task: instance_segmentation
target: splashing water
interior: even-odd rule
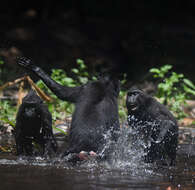
[[[95,170],[100,168],[106,170],[115,170],[120,171],[131,174],[132,176],[136,176],[151,175],[153,171],[150,164],[144,163],[143,158],[145,154],[146,154],[144,150],[150,144],[145,139],[140,136],[137,131],[130,127],[125,123],[121,128],[120,132],[117,134],[119,137],[117,142],[113,141],[112,137],[113,135],[113,129],[109,130],[108,132],[104,134],[105,145],[102,151],[98,154],[102,157],[109,152],[109,159],[105,161],[99,162],[95,159],[91,159],[87,161],[82,162],[78,167],[87,169]],[[1,164],[8,164],[17,165],[15,164],[25,165],[50,166],[60,167],[64,168],[68,168],[71,166],[67,162],[67,160],[63,158],[58,157],[49,159],[38,157],[28,158],[22,157],[15,160],[1,160]],[[131,123],[136,123],[136,129],[139,125],[143,127],[143,123],[137,123],[136,118],[132,117],[128,117],[128,120],[131,120]],[[139,139],[134,139],[139,136]],[[150,125],[156,125],[151,123],[150,123]]]
[[[108,160],[99,164],[104,165],[105,168],[115,170],[120,170],[124,172],[131,173],[131,175],[135,176],[142,175],[140,176],[146,175],[150,175],[154,172],[151,168],[151,164],[148,164],[144,163],[143,158],[146,153],[144,150],[145,148],[150,146],[150,141],[146,140],[146,138],[140,136],[140,135],[137,130],[132,129],[134,128],[127,127],[129,126],[125,123],[122,127],[119,133],[119,137],[117,142],[113,142],[111,139],[112,133],[111,131],[108,131],[104,136],[106,142],[104,148],[100,154],[102,155],[105,154],[105,150],[109,147],[111,147],[111,152]],[[137,120],[133,117],[129,117],[128,119],[132,122],[136,123],[136,128],[138,127],[143,128],[143,122],[141,122],[137,124]],[[157,125],[154,123],[147,123],[147,125],[153,126]]]
[[[131,175],[145,175],[145,173],[151,173],[151,171],[147,169],[148,165],[143,162],[144,148],[144,142],[140,139],[137,143],[133,142],[133,139],[136,134],[133,130],[125,126],[122,127],[120,136],[116,144],[115,145],[115,149],[113,153],[112,152],[111,160],[110,169],[117,169],[121,170],[125,172],[131,173]]]

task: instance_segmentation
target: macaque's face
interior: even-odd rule
[[[143,104],[146,98],[141,90],[132,90],[133,91],[129,91],[127,94],[126,101],[126,105],[129,112],[134,112],[139,110]]]
[[[29,118],[35,118],[38,112],[36,104],[32,103],[29,103],[25,105],[24,112],[24,117]]]

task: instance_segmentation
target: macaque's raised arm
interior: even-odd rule
[[[72,102],[75,103],[79,97],[80,93],[82,87],[78,86],[79,87],[71,87],[63,86],[54,81],[54,80],[39,67],[33,64],[30,59],[28,59],[23,57],[17,59],[17,64],[29,70],[38,76],[47,86],[59,99]]]

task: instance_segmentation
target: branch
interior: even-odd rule
[[[22,91],[23,91],[24,82],[23,80],[20,84],[18,94],[17,108],[20,107],[18,106],[22,104],[23,95]]]
[[[19,78],[15,80],[12,82],[8,82],[1,86],[0,87],[0,91],[1,91],[7,87],[13,86],[14,85],[24,80],[25,79],[25,75],[24,77]]]
[[[52,100],[52,98],[48,96],[35,84],[29,76],[26,76],[26,79],[32,87],[36,90],[40,97],[46,101],[51,102]]]

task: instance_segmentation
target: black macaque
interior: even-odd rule
[[[145,162],[150,163],[156,161],[160,161],[160,163],[167,165],[171,165],[175,164],[176,155],[178,140],[178,127],[176,119],[174,117],[166,107],[155,100],[154,98],[140,90],[135,89],[128,91],[126,100],[126,104],[128,111],[128,123],[131,128],[136,131],[135,140],[143,139],[147,141],[148,145],[147,143],[145,150],[146,155],[145,156]]]
[[[119,80],[113,77],[102,77],[98,80],[89,82],[84,85],[73,87],[62,86],[54,81],[40,68],[32,64],[30,60],[25,58],[20,58],[17,62],[19,65],[31,71],[44,81],[44,82],[53,92],[58,98],[67,101],[71,102],[75,104],[75,110],[72,117],[72,121],[70,130],[69,135],[69,145],[67,150],[65,151],[64,156],[74,153],[80,154],[82,152],[92,152],[96,153],[100,159],[107,158],[109,154],[112,150],[109,146],[105,146],[106,142],[106,134],[109,133],[111,142],[117,141],[118,133],[120,129],[118,115],[118,104],[117,100],[119,93]]]
[[[38,152],[38,154],[43,155],[48,155],[55,154],[57,150],[57,144],[55,139],[53,135],[52,126],[52,117],[50,112],[49,112],[47,107],[36,93],[34,90],[30,90],[28,94],[23,98],[22,103],[19,108],[19,110],[16,117],[16,127],[14,132],[15,136],[16,143],[17,155],[20,155],[31,156],[35,154],[35,149],[33,143],[37,143],[38,146],[40,146],[40,152]]]

